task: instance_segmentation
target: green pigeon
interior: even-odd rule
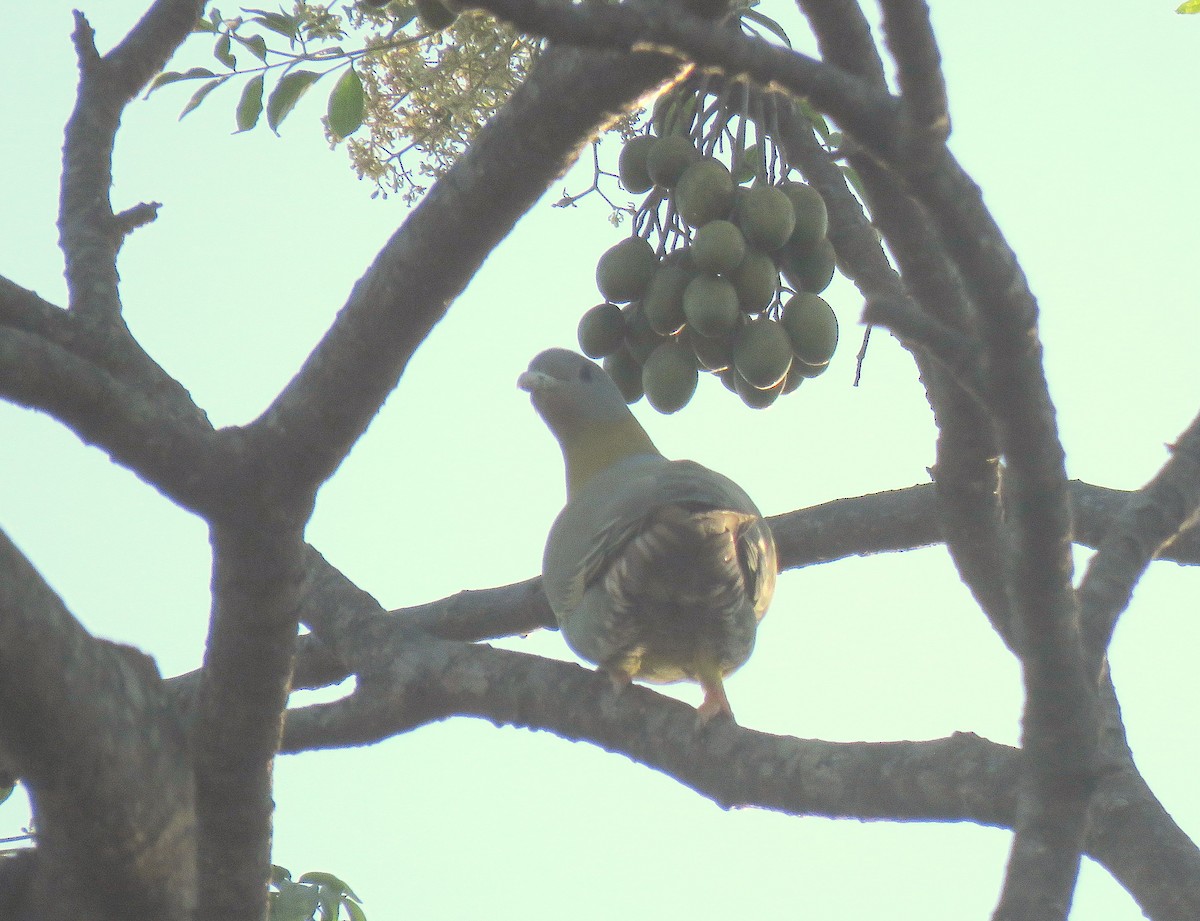
[[[771,599],[778,570],[773,535],[752,500],[735,482],[692,461],[665,459],[629,409],[616,385],[600,366],[569,350],[551,349],[539,354],[517,380],[562,447],[566,470],[567,502],[550,529],[543,558],[543,587],[567,644],[578,656],[601,667],[619,688],[633,679],[662,683],[693,679],[705,691],[699,714],[702,724],[719,715],[733,718],[722,680],[745,662],[753,649],[757,627]]]

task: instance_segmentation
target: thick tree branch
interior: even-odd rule
[[[230,467],[227,456],[217,456],[218,443],[194,406],[189,404],[182,415],[173,413],[144,391],[38,334],[0,326],[0,395],[17,404],[48,413],[72,430],[85,443],[100,446],[113,458],[186,508],[205,509],[225,503],[228,498],[224,485]]]
[[[13,545],[0,532],[0,701],[0,743],[32,794],[38,842],[28,902],[37,916],[105,921],[135,917],[189,920],[196,889],[192,784],[186,740],[163,696],[161,681],[151,660],[132,648],[97,640],[88,634]]]
[[[737,31],[714,28],[675,2],[650,3],[645,0],[628,0],[618,5],[591,6],[561,3],[554,0],[488,0],[471,5],[487,10],[527,32],[576,46],[640,51],[651,50],[689,60],[701,66],[719,68],[731,77],[744,74],[762,86],[776,85],[810,101],[817,108],[832,115],[859,139],[882,151],[903,149],[905,126],[898,121],[899,100],[840,69]]]
[[[997,919],[1065,919],[1077,874],[1088,800],[1094,783],[1096,736],[1095,692],[1084,659],[1078,604],[1072,587],[1072,530],[1065,463],[1042,367],[1036,303],[1014,256],[983,203],[978,189],[947,151],[933,166],[926,160],[896,165],[907,173],[962,276],[979,311],[979,331],[987,356],[988,399],[1005,465],[1003,477],[1005,507],[1011,535],[1009,589],[1026,686],[1023,743],[1027,756],[1029,796],[1021,813]]]
[[[929,7],[921,0],[882,0],[883,26],[887,48],[897,65],[897,78],[906,119],[915,128],[912,155],[920,156],[926,151],[936,151],[950,135],[950,121],[945,83],[941,68],[941,58],[929,18]]]
[[[698,732],[692,708],[637,684],[616,693],[605,676],[579,666],[503,650],[429,640],[412,646],[342,701],[288,711],[283,751],[367,744],[452,716],[473,716],[493,723],[547,731],[570,740],[585,741],[658,770],[723,806],[756,806],[794,815],[901,821],[965,821],[1010,828],[1016,824],[1021,777],[1019,752],[966,733],[927,742],[837,743],[772,735],[724,723]],[[1200,853],[1162,809],[1132,766],[1106,775],[1093,802],[1086,849],[1123,883],[1148,915],[1157,919],[1190,919],[1200,910]]]
[[[976,371],[950,363],[946,370],[937,366],[937,349],[931,361],[920,352],[914,353],[938,428],[937,459],[933,472],[937,486],[940,529],[958,572],[997,631],[1012,646],[1011,615],[1001,562],[1004,556],[1000,536],[998,449],[990,420],[977,400],[983,389]],[[946,326],[974,336],[974,312],[959,274],[939,242],[926,214],[889,172],[851,146],[850,160],[865,187],[872,217],[901,268],[904,288],[929,316]],[[824,58],[881,90],[886,87],[883,65],[859,4],[844,1],[802,0],[801,6],[812,25]],[[895,298],[903,292],[891,291],[881,278],[872,298]]]
[[[314,485],[330,475],[395,385],[413,353],[492,250],[550,185],[576,158],[580,149],[604,126],[646,92],[678,71],[678,63],[654,54],[619,55],[587,53],[560,48],[542,55],[535,70],[443,179],[437,182],[385,247],[355,290],[326,336],[265,415],[251,428],[259,453],[273,457],[272,469],[292,471],[298,485]]]
[[[302,576],[301,523],[288,528],[253,530],[217,525],[212,528],[214,604],[196,708],[194,739],[201,909],[205,917],[257,921],[266,914],[266,881],[270,875],[272,799],[271,766],[279,744],[282,716],[290,689],[296,639],[299,588]]]
[[[162,67],[190,32],[204,5],[203,0],[158,0],[121,44],[102,58],[94,43],[94,32],[81,12],[76,11],[74,41],[81,73],[76,105],[66,127],[59,218],[60,241],[65,257],[70,308],[93,326],[121,330],[116,255],[131,222],[117,219],[111,206],[112,156],[117,131],[124,108]]]
[[[1198,415],[1172,447],[1172,457],[1155,477],[1142,489],[1132,494],[1105,536],[1089,566],[1078,591],[1085,619],[1088,652],[1092,669],[1098,671],[1118,619],[1129,603],[1134,587],[1154,557],[1181,532],[1195,523],[1200,505],[1200,419]]]

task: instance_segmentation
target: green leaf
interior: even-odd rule
[[[210,92],[227,80],[229,76],[225,76],[210,81],[199,88],[191,97],[179,115],[179,119],[181,120],[201,104]]]
[[[310,921],[319,906],[318,887],[297,884],[289,882],[283,882],[278,893],[271,893],[269,918],[273,921]]]
[[[328,106],[328,122],[331,132],[339,139],[345,138],[356,131],[363,123],[365,112],[365,98],[361,80],[354,68],[350,65],[339,79],[329,97]]]
[[[831,131],[825,118],[804,99],[798,99],[797,102],[802,114],[813,126],[822,140],[828,143],[831,135]]]
[[[0,783],[0,803],[2,803],[11,796],[15,789],[15,784]]]
[[[237,66],[236,59],[230,50],[231,46],[231,36],[227,33],[220,36],[214,46],[213,53],[214,57],[221,63],[232,70]]]
[[[350,921],[367,921],[367,917],[364,911],[358,905],[348,901],[343,901],[343,906]]]
[[[295,70],[285,75],[269,96],[267,103],[267,118],[269,127],[278,135],[279,124],[290,114],[304,94],[321,75],[308,70]]]
[[[332,888],[325,886],[319,886],[318,891],[321,917],[330,921],[337,921],[339,913],[339,907],[341,900],[339,894]]]
[[[774,35],[782,41],[787,48],[792,49],[792,44],[786,32],[778,22],[753,9],[747,9],[741,13],[741,18],[755,23]]]
[[[1200,13],[1200,0],[1187,0],[1175,9],[1178,14],[1193,14]]]
[[[283,36],[293,41],[299,37],[298,31],[300,22],[298,18],[282,13],[253,8],[247,8],[244,12],[258,14],[250,19],[267,29]]]
[[[264,75],[260,74],[246,83],[236,109],[237,132],[247,131],[256,126],[263,108]]]
[[[298,881],[301,883],[314,883],[318,885],[335,889],[339,894],[343,893],[347,893],[351,891],[347,884],[341,879],[335,875],[327,872],[319,871],[311,871],[302,874]]]
[[[255,35],[248,37],[244,37],[233,33],[233,38],[246,48],[259,60],[265,63],[267,51],[267,47],[265,39],[260,35]]]
[[[760,158],[760,145],[756,143],[741,151],[736,151],[733,158],[734,164],[732,172],[735,183],[740,185],[751,181],[758,173],[758,162]]]
[[[155,77],[147,90],[146,96],[162,86],[185,80],[216,77],[216,74],[206,68],[196,67],[184,72],[178,72],[170,71],[161,73]]]
[[[854,168],[844,164],[840,167],[847,180],[858,196],[864,200],[866,199],[866,191],[860,176]]]

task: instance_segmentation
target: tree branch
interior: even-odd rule
[[[153,661],[134,649],[94,639],[80,625],[7,537],[0,531],[0,701],[0,744],[31,792],[38,835],[30,899],[37,917],[103,919],[139,917],[189,921],[196,891],[192,785],[186,741],[165,700]]]
[[[115,138],[124,108],[162,67],[191,31],[203,8],[204,0],[158,0],[121,44],[102,58],[94,45],[94,32],[81,12],[76,11],[73,39],[81,72],[76,106],[66,126],[59,217],[60,242],[65,258],[70,308],[95,327],[123,330],[115,257],[130,225],[128,220],[117,220],[111,205],[112,160]]]
[[[593,135],[647,91],[678,71],[678,63],[651,53],[619,56],[557,48],[543,55],[530,78],[516,91],[506,106],[480,131],[472,145],[442,180],[438,181],[380,253],[365,277],[358,283],[331,329],[265,415],[250,428],[259,454],[272,457],[272,469],[292,471],[297,484],[314,485],[331,474],[397,382],[413,352],[467,284],[487,256],[558,175],[564,172]]]
[[[1079,589],[1080,602],[1084,612],[1088,653],[1093,671],[1099,669],[1118,619],[1129,603],[1134,587],[1156,555],[1182,532],[1196,523],[1200,502],[1200,416],[1197,416],[1172,447],[1172,457],[1146,486],[1131,495],[1120,513],[1111,524],[1088,568]]]
[[[584,741],[659,771],[722,806],[753,806],[795,815],[897,821],[965,821],[1008,828],[1016,824],[1021,777],[1019,752],[967,733],[925,742],[837,743],[772,735],[728,724],[697,731],[693,708],[636,684],[617,692],[604,676],[581,666],[493,648],[429,640],[412,646],[341,701],[288,711],[283,752],[367,744],[453,716],[479,717],[495,724],[549,731],[567,740]],[[1200,908],[1200,853],[1161,807],[1132,767],[1106,775],[1093,801],[1086,849],[1124,884],[1147,914],[1157,919],[1195,917]]]
[[[214,604],[197,701],[193,751],[196,775],[196,804],[199,823],[199,869],[203,916],[254,921],[265,916],[267,894],[264,885],[271,868],[271,766],[278,748],[283,713],[290,689],[297,628],[298,592],[301,579],[301,524],[275,531],[242,529],[221,525],[212,527]]]
[[[897,64],[897,77],[906,119],[915,128],[916,148],[909,155],[921,156],[923,150],[935,152],[950,135],[950,121],[945,83],[941,68],[941,58],[929,18],[929,8],[923,0],[882,0],[883,27],[888,50]]]
[[[99,445],[117,462],[130,469],[184,507],[196,510],[217,507],[229,500],[224,485],[230,468],[227,457],[217,452],[218,443],[199,411],[189,403],[182,415],[172,413],[140,389],[38,334],[0,326],[0,395],[20,405],[48,413],[72,430],[84,443]]]
[[[898,121],[899,101],[842,70],[752,36],[725,29],[716,29],[675,2],[651,3],[646,0],[627,0],[619,5],[583,6],[546,0],[487,0],[471,4],[514,24],[518,29],[556,41],[584,47],[637,51],[655,51],[691,61],[703,67],[718,67],[731,77],[745,75],[763,87],[775,84],[796,96],[806,98],[819,110],[830,113],[842,126],[852,130],[857,138],[882,151],[902,149],[905,126]]]

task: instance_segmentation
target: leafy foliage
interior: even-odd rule
[[[269,921],[338,921],[343,918],[349,921],[366,921],[367,916],[359,904],[360,900],[345,882],[332,874],[321,872],[308,872],[293,882],[289,869],[279,866],[273,866],[269,907]]]
[[[329,94],[323,121],[330,144],[345,143],[354,170],[377,185],[377,193],[399,192],[410,203],[425,191],[429,182],[443,174],[527,74],[540,46],[483,14],[474,12],[457,16],[433,0],[339,8],[300,1],[289,12],[244,7],[238,16],[227,18],[215,7],[195,25],[194,36],[216,38],[210,51],[218,69],[201,66],[159,74],[148,92],[179,82],[203,81],[184,104],[180,118],[197,109],[213,91],[232,80],[242,84],[233,112],[237,133],[257,128],[265,111],[267,126],[275,133],[312,87],[331,74],[337,75]]]

